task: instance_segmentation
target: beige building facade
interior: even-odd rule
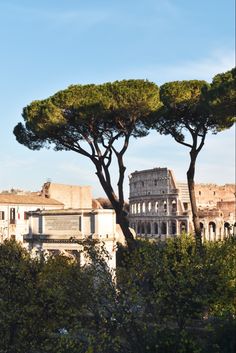
[[[183,232],[193,232],[191,208],[187,183],[176,182],[173,171],[166,168],[155,168],[150,170],[136,171],[131,174],[129,179],[130,185],[130,194],[129,198],[130,204],[130,210],[129,217],[130,225],[135,231],[138,236],[150,236],[162,239],[179,234]],[[235,185],[229,184],[230,185],[219,186],[211,184],[196,184],[196,190],[197,202],[200,219],[200,224],[204,240],[218,240],[232,235],[235,230]]]
[[[87,240],[94,240],[94,242],[103,246],[109,255],[107,259],[108,264],[111,269],[115,269],[116,265],[116,243],[118,236],[116,229],[115,212],[109,209],[102,209],[101,205],[97,201],[92,199],[91,187],[87,186],[75,186],[51,183],[45,183],[41,191],[38,195],[33,194],[23,195],[0,194],[0,241],[13,238],[22,243],[22,245],[34,254],[39,254],[62,253],[68,256],[79,256],[82,265],[87,261],[84,252],[84,245]]]
[[[49,199],[38,195],[30,195],[0,194],[0,243],[6,239],[14,239],[20,242],[23,242],[23,235],[28,232],[29,227],[28,212],[38,210],[60,209],[64,207],[63,203],[53,199]]]

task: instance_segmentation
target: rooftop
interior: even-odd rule
[[[20,205],[24,204],[39,205],[59,205],[63,206],[63,203],[60,202],[54,199],[48,198],[42,196],[30,195],[26,195],[6,194],[0,194],[0,204],[15,204]]]

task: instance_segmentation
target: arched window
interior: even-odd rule
[[[137,231],[138,234],[142,233],[141,232],[141,226],[140,222],[138,222]]]
[[[214,222],[210,222],[209,225],[209,230],[213,232],[214,234],[216,230],[216,224]]]
[[[134,212],[136,215],[137,211],[137,207],[136,203],[132,206],[134,206]]]
[[[155,202],[155,212],[158,213],[158,202]]]
[[[157,234],[158,234],[158,223],[155,222],[154,225],[154,233]]]
[[[140,203],[138,203],[137,208],[137,213],[140,213],[141,209],[141,207]]]
[[[161,234],[166,235],[167,233],[167,229],[166,222],[162,222],[161,227]]]
[[[165,200],[163,203],[163,207],[165,214],[167,211],[167,202]]]
[[[146,224],[146,232],[147,234],[151,234],[151,226],[149,222]]]
[[[173,200],[172,203],[172,213],[176,213],[177,209],[177,205],[175,200]]]
[[[230,230],[231,228],[229,223],[227,222],[225,222],[224,225],[224,234],[226,237],[230,235]]]
[[[176,233],[176,229],[177,231],[176,225],[176,221],[172,221],[171,224],[171,232],[174,236]]]
[[[180,232],[183,233],[187,232],[187,225],[185,221],[182,221],[180,224]]]
[[[145,201],[144,203],[143,201],[142,208],[142,212],[145,213],[146,209]]]
[[[216,226],[215,222],[209,222],[209,240],[216,240]]]
[[[145,225],[143,222],[141,225],[141,234],[145,234]]]
[[[148,202],[148,211],[150,212],[152,207],[152,203],[150,202]]]

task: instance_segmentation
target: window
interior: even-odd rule
[[[5,212],[4,211],[0,211],[0,220],[4,220],[5,218]]]
[[[166,214],[167,210],[167,204],[165,200],[163,204],[164,211]]]
[[[82,218],[83,217],[79,216],[79,231],[82,231]]]
[[[181,233],[183,233],[187,232],[187,226],[186,222],[182,221],[180,224],[180,229]]]
[[[15,215],[16,211],[15,213],[15,208],[10,208],[10,224],[15,224]]]
[[[24,220],[28,220],[29,218],[28,212],[24,212]]]
[[[172,202],[172,212],[175,213],[176,213],[177,209],[176,201],[174,199]]]
[[[201,195],[201,191],[199,191],[199,195]]]
[[[176,226],[176,221],[173,221],[171,224],[171,230],[173,235],[177,234],[176,233],[176,229],[177,231]]]
[[[154,223],[154,233],[157,234],[158,234],[158,224],[156,223]]]
[[[141,234],[145,234],[145,225],[143,222],[141,225]]]
[[[167,226],[165,222],[162,222],[161,227],[161,232],[164,236],[165,235],[167,234]]]
[[[158,212],[158,202],[156,202],[155,205],[155,212]]]
[[[142,205],[142,211],[144,214],[146,210],[146,206],[144,202]]]

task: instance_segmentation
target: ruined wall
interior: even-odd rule
[[[216,206],[217,202],[228,201],[235,201],[236,186],[233,184],[218,185],[214,184],[197,184],[196,183],[195,188],[196,199],[198,206]]]
[[[221,213],[224,217],[225,218],[234,219],[236,214],[236,205],[235,201],[220,201],[222,202],[217,202],[217,209],[219,209]]]

